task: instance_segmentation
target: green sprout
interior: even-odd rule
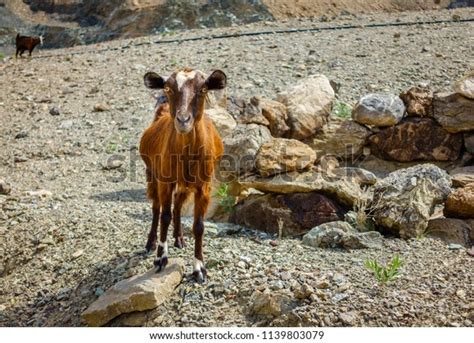
[[[398,254],[397,254],[390,263],[386,267],[382,266],[375,260],[365,260],[365,267],[369,270],[373,272],[375,278],[379,284],[379,285],[383,286],[389,282],[399,277],[399,269],[403,266],[404,262],[400,258]]]
[[[220,185],[215,194],[216,197],[220,199],[219,201],[219,205],[223,208],[226,213],[230,213],[232,212],[235,205],[235,200],[236,200],[234,196],[229,195],[229,185],[225,183],[224,183]]]
[[[337,100],[333,106],[332,112],[331,115],[346,119],[350,118],[352,114],[352,109],[350,105],[346,103],[338,101]]]

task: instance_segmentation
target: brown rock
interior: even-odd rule
[[[290,138],[299,139],[303,139],[311,136],[321,129],[326,122],[331,110],[335,95],[334,91],[325,75],[312,75],[307,78],[294,85],[290,86],[287,90],[278,94],[277,100],[285,105],[288,111],[288,124],[291,129]]]
[[[470,132],[466,132],[468,133],[464,133],[464,144],[466,149],[469,153],[474,154],[474,133]]]
[[[419,160],[432,161],[430,160],[449,161],[456,160],[460,154],[462,146],[462,136],[458,134],[450,134],[431,119],[425,118],[409,118],[395,126],[387,128],[369,137],[370,147],[373,154],[381,158],[403,162],[407,162]]]
[[[332,155],[342,159],[357,157],[361,153],[367,138],[371,133],[371,131],[365,127],[351,120],[335,119],[332,119],[323,127],[322,132],[316,134],[315,136],[304,141],[307,144],[315,150],[317,155],[318,159],[325,155]]]
[[[288,133],[290,129],[287,124],[288,116],[286,106],[281,103],[277,101],[266,99],[260,99],[260,105],[262,109],[262,115],[268,120],[269,124],[269,128],[271,132],[274,137],[285,137]]]
[[[286,172],[306,169],[312,165],[313,165],[316,159],[316,154],[309,146],[299,141],[293,139],[275,138],[262,145],[259,150],[256,157],[256,166],[259,174],[265,177]]]
[[[336,202],[325,196],[318,193],[312,192],[310,193],[278,194],[255,195],[249,196],[238,204],[230,220],[234,223],[271,233],[279,233],[279,221],[281,221],[282,236],[299,236],[304,234],[316,226],[323,223],[340,220],[344,217],[344,210]]]
[[[94,105],[94,112],[101,112],[110,110],[110,106],[104,103],[98,103]]]
[[[446,201],[445,206],[444,212],[446,216],[450,217],[461,218],[474,218],[474,183],[471,183],[462,188],[459,188],[453,191],[448,197]]]
[[[154,268],[143,274],[134,276],[128,279],[119,282],[109,289],[84,311],[82,315],[89,326],[101,326],[122,313],[127,313],[152,309],[164,302],[173,292],[176,286],[181,282],[184,272],[184,262],[180,259],[176,259],[170,261],[164,271],[157,273]]]
[[[249,303],[249,314],[257,316],[279,316],[289,311],[291,304],[291,300],[289,296],[285,294],[279,293],[273,293],[275,294],[259,292],[257,291],[251,296]]]
[[[11,191],[11,186],[7,183],[4,180],[0,179],[0,194],[4,195],[8,195]]]
[[[362,199],[367,198],[368,194],[362,191],[361,184],[356,183],[357,179],[349,175],[347,177],[329,173],[320,172],[313,168],[313,169],[306,172],[290,172],[285,174],[281,174],[266,178],[258,176],[249,176],[238,180],[238,184],[241,190],[253,188],[266,193],[282,193],[284,194],[316,191],[333,196],[340,202],[349,206],[353,206],[354,202],[358,199]]]
[[[469,166],[465,167],[459,167],[452,170],[448,173],[452,176],[452,182],[453,186],[458,187],[463,187],[470,183],[474,183],[474,166]]]
[[[455,92],[460,94],[467,98],[474,99],[474,70],[472,70],[462,78],[455,83],[453,88]]]
[[[434,96],[433,106],[435,119],[449,132],[454,133],[474,130],[474,100],[466,98],[462,95],[455,93],[439,93]]]
[[[471,238],[474,233],[474,228],[470,224],[465,221],[460,219],[446,218],[437,218],[439,219],[429,220],[428,227],[426,232],[428,236],[438,238],[447,243],[448,244],[454,243],[455,244],[460,244],[466,247],[471,247]]]
[[[433,92],[427,87],[415,86],[406,91],[401,93],[400,96],[405,105],[409,116],[428,117],[433,116]]]

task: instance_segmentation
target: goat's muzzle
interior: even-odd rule
[[[193,121],[193,116],[189,114],[185,115],[177,115],[174,122],[176,130],[181,134],[185,134],[189,133],[192,129],[194,120]]]

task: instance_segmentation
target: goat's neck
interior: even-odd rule
[[[200,121],[196,122],[193,128],[189,133],[185,134],[178,134],[178,138],[183,148],[186,147],[186,150],[190,152],[195,152],[199,150],[202,146],[204,141],[205,131],[205,126],[202,120],[198,120]]]

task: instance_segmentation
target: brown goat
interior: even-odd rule
[[[210,185],[216,164],[223,154],[223,146],[222,141],[213,123],[204,113],[206,96],[208,91],[226,88],[226,76],[222,71],[216,70],[207,79],[201,71],[186,69],[176,72],[166,79],[152,72],[145,74],[144,81],[147,87],[153,89],[163,89],[168,101],[159,105],[155,113],[155,119],[145,131],[140,141],[140,153],[146,165],[147,175],[147,196],[152,202],[153,217],[146,247],[148,252],[156,248],[158,220],[160,223],[160,238],[157,251],[157,257],[154,263],[158,272],[164,268],[168,262],[167,233],[169,225],[173,219],[174,246],[180,248],[185,246],[180,217],[182,205],[193,191],[194,193],[194,215],[193,232],[195,239],[194,264],[193,275],[198,282],[203,282],[207,274],[204,266],[202,246],[204,227],[204,218],[210,199]],[[174,195],[173,214],[171,208]]]
[[[16,52],[15,57],[17,58],[19,53],[20,54],[20,58],[24,52],[24,51],[28,50],[29,52],[29,56],[31,56],[31,54],[34,48],[39,44],[43,45],[43,38],[42,36],[36,37],[22,36],[18,33],[16,37]]]

